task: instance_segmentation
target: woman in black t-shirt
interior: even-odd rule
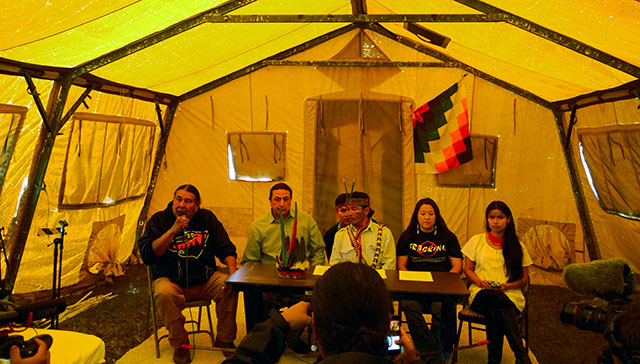
[[[413,212],[409,225],[399,238],[396,249],[398,270],[422,271],[445,271],[460,274],[463,267],[461,250],[457,237],[448,229],[437,205],[432,199],[426,198],[418,201]],[[402,310],[405,314],[409,328],[417,350],[424,353],[450,352],[455,338],[455,329],[456,323],[454,302],[444,304],[433,299],[422,299],[417,301],[402,301],[400,305]],[[432,313],[432,328],[429,330],[422,313]]]

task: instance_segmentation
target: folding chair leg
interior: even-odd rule
[[[196,329],[198,331],[200,331],[200,327],[202,311],[202,306],[200,306],[198,312],[198,317]]]
[[[529,334],[528,325],[528,312],[525,312],[525,315],[523,316],[523,320],[522,324],[524,328],[524,333],[523,335],[525,343],[525,351],[528,355],[529,351],[529,337],[528,332]]]
[[[153,329],[155,348],[156,354],[156,358],[160,358],[159,341],[157,330],[158,330],[155,309],[155,303],[153,299],[151,299],[151,304],[150,302],[151,308],[151,312],[153,324]]]
[[[157,330],[158,330],[157,326],[157,322],[155,308],[155,301],[153,295],[152,282],[151,273],[149,268],[147,265],[147,271],[148,285],[150,301],[150,309],[152,318],[153,326],[154,342],[155,344],[156,358],[160,358],[159,340]]]
[[[457,354],[460,340],[461,332],[463,324],[463,321],[460,321],[458,327],[456,338],[456,340],[452,349],[450,364],[455,364],[457,361]]]
[[[209,327],[208,335],[210,336],[212,348],[214,345],[214,339],[212,323],[210,311],[210,306],[206,306],[207,311],[207,315]]]

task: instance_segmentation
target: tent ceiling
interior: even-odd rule
[[[222,3],[222,0],[176,1],[152,0],[88,1],[84,0],[66,1],[41,1],[35,0],[26,2],[19,1],[3,5],[2,21],[4,34],[0,54],[4,57],[30,63],[63,67],[74,67],[167,27]]]
[[[563,100],[622,85],[638,79],[640,72],[640,2],[633,0],[609,0],[599,1],[569,0],[560,2],[549,0],[499,0],[417,1],[373,0],[298,0],[294,1],[254,0],[218,1],[204,0],[185,1],[147,0],[69,0],[65,1],[31,0],[5,4],[0,19],[0,58],[40,66],[75,68],[88,64],[92,75],[116,83],[177,96],[192,90],[349,24],[325,19],[299,19],[298,15],[356,15],[364,10],[370,15],[479,14],[496,12],[496,7],[526,21],[536,23],[528,28],[541,29],[547,39],[508,22],[442,22],[424,21],[419,24],[452,39],[446,49],[429,44],[404,29],[398,19],[378,21],[385,29],[432,49],[446,59],[456,60],[549,101]],[[205,13],[223,15],[289,15],[288,22],[269,22],[274,19],[254,17],[249,23],[224,22],[224,18],[199,16]],[[577,51],[561,45],[566,39],[575,40]],[[360,23],[364,16],[350,19]],[[133,43],[136,49],[122,49]],[[110,57],[95,61],[106,54]]]

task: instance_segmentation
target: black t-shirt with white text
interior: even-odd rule
[[[407,270],[418,271],[449,271],[452,267],[448,257],[462,258],[461,249],[457,237],[449,231],[442,231],[427,233],[420,231],[413,239],[411,233],[404,231],[400,237],[397,244],[396,251],[396,256],[408,256]]]

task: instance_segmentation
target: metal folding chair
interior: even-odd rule
[[[457,362],[457,351],[461,349],[471,348],[476,346],[472,341],[472,330],[486,331],[485,316],[471,310],[467,301],[460,312],[458,312],[458,318],[459,322],[456,341],[454,345],[450,363],[453,364]],[[525,349],[528,353],[529,348],[528,327],[528,300],[529,280],[522,289],[525,299],[525,306],[518,318],[520,326],[521,334],[525,342]],[[462,327],[464,322],[467,322],[468,326],[468,345],[463,347],[459,346]]]
[[[198,316],[197,320],[189,320],[185,321],[185,324],[195,324],[196,326],[195,330],[187,330],[189,335],[200,333],[205,333],[209,335],[212,347],[214,346],[214,336],[210,310],[211,300],[207,299],[201,300],[191,300],[186,302],[186,308],[198,307]],[[163,339],[168,337],[168,333],[159,337],[158,334],[158,326],[155,311],[155,302],[153,294],[151,269],[147,265],[147,273],[149,294],[150,302],[149,300],[151,314],[153,325],[156,355],[156,358],[160,358],[159,342]],[[203,307],[206,308],[209,327],[208,330],[201,329],[202,313]]]

